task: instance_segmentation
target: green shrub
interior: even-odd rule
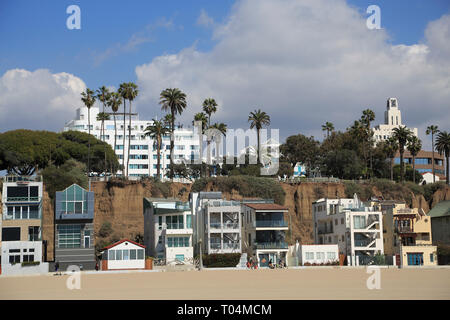
[[[217,254],[203,255],[202,258],[203,262],[202,260],[204,266],[209,268],[226,267],[236,267],[240,260],[241,254],[239,253],[227,253],[225,254]]]
[[[101,227],[99,231],[99,236],[103,238],[105,238],[109,236],[112,232],[113,230],[110,222],[104,222]]]
[[[30,261],[26,262],[22,262],[21,265],[22,267],[31,266],[35,266],[40,264],[40,261]]]
[[[152,183],[152,196],[162,196],[165,198],[172,196],[172,186],[171,188],[172,183],[170,181],[162,182],[158,180],[154,180]]]
[[[207,191],[212,191],[210,190],[206,190],[208,183],[211,183],[213,190],[218,190],[224,192],[231,193],[233,189],[238,191],[241,196],[246,197],[256,197],[266,199],[273,199],[276,204],[284,204],[285,197],[285,193],[279,182],[272,178],[268,178],[249,176],[238,175],[238,176],[207,178],[197,179],[191,188],[192,192]]]

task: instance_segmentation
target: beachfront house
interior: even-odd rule
[[[102,261],[101,266],[101,271],[114,270],[142,270],[146,269],[145,252],[145,246],[130,240],[124,239],[108,246],[102,249],[101,250]]]
[[[191,209],[189,203],[180,201],[176,199],[144,198],[144,243],[146,247],[146,255],[162,260],[167,264],[176,262],[181,263],[193,263],[193,233]]]

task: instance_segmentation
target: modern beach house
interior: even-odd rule
[[[144,216],[144,242],[146,249],[146,255],[164,260],[168,264],[175,262],[186,263],[193,263],[193,233],[191,209],[189,203],[180,201],[176,199],[143,198]]]
[[[383,245],[383,223],[381,211],[375,211],[373,207],[365,206],[358,198],[355,193],[354,199],[327,199],[323,198],[313,202],[312,208],[314,219],[314,240],[316,244],[337,244],[339,248],[339,254],[347,256],[347,265],[364,265],[369,263],[376,254],[383,254],[384,250]]]
[[[287,259],[288,245],[286,241],[286,233],[289,228],[284,216],[288,212],[288,208],[268,201],[246,201],[244,200],[242,204],[242,222],[243,228],[242,233],[243,249],[248,255],[256,258],[260,267],[268,267],[270,261],[275,264],[281,260],[287,265]]]
[[[20,274],[43,273],[48,272],[48,263],[43,262],[43,258],[46,248],[43,244],[42,239],[42,210],[43,184],[41,176],[22,176],[8,175],[3,178],[2,196],[1,239],[0,245],[1,249],[1,266],[2,274]]]
[[[56,192],[55,197],[55,262],[58,261],[61,269],[66,270],[69,265],[76,265],[82,270],[93,270],[96,264],[94,234],[94,192],[87,191],[77,184],[73,184],[62,191]]]

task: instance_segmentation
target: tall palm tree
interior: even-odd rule
[[[176,114],[182,114],[187,105],[186,98],[186,94],[177,88],[167,88],[161,92],[160,97],[160,102],[162,111],[170,112],[171,116],[170,120],[171,122],[171,131],[170,154],[170,166],[171,168],[170,173],[170,177],[173,181],[174,172],[173,174],[173,160],[174,144],[175,118]]]
[[[126,128],[126,100],[124,97],[127,85],[127,83],[121,83],[118,92],[123,101],[123,105],[124,109],[123,114],[123,138],[122,165],[122,175],[125,176],[127,175],[127,169],[125,166],[125,148]]]
[[[449,167],[450,147],[450,133],[449,133],[445,131],[440,131],[437,136],[436,143],[436,149],[440,155],[444,155],[446,158],[446,182],[448,185],[450,181],[449,178]]]
[[[329,122],[327,122],[323,125],[322,126],[322,131],[326,131],[327,133],[327,138],[329,137],[329,133],[333,131],[334,131],[335,128],[334,127],[333,123]]]
[[[393,174],[394,158],[396,153],[398,149],[398,144],[397,140],[393,137],[389,137],[384,143],[384,151],[386,154],[390,159],[390,176],[391,182],[393,179]]]
[[[122,97],[124,100],[128,100],[129,104],[129,119],[128,134],[129,132],[128,139],[128,149],[126,171],[127,172],[126,176],[128,177],[130,155],[131,143],[131,122],[132,108],[132,104],[131,102],[137,97],[139,90],[138,92],[137,86],[136,84],[132,82],[128,82],[119,88],[119,92],[120,92]],[[125,125],[124,127],[124,132],[125,130]],[[124,116],[125,118],[125,113]],[[125,119],[124,122],[125,124]]]
[[[203,110],[208,116],[208,127],[212,126],[211,125],[210,122],[212,113],[214,113],[217,111],[217,107],[218,105],[215,100],[216,99],[210,98],[208,98],[204,100],[203,105]]]
[[[160,177],[160,155],[162,143],[162,137],[170,132],[170,130],[168,127],[167,123],[163,120],[157,120],[153,119],[153,124],[149,126],[144,130],[145,132],[145,136],[149,136],[151,138],[155,140],[157,149],[157,178],[159,181]]]
[[[413,181],[415,184],[415,158],[421,149],[422,147],[422,143],[420,139],[413,135],[412,134],[409,138],[407,146],[407,148],[410,153],[412,157],[413,165]]]
[[[404,180],[404,165],[403,156],[405,147],[412,133],[406,126],[400,126],[393,129],[393,134],[392,136],[397,140],[399,149],[400,157],[400,162],[401,170],[400,181],[403,182]]]
[[[88,167],[87,165],[88,173],[88,177],[90,173],[90,127],[91,129],[90,120],[90,108],[94,105],[95,101],[95,97],[94,93],[91,89],[87,88],[86,87],[86,91],[81,93],[82,98],[81,99],[82,101],[88,109],[88,135],[89,133],[88,140]]]
[[[112,92],[108,101],[108,106],[112,109],[113,113],[114,123],[115,132],[114,139],[114,152],[116,152],[117,134],[116,114],[118,112],[119,108],[122,103],[122,99],[119,93],[117,92]]]
[[[371,122],[375,120],[375,113],[371,109],[367,109],[362,112],[363,113],[361,117],[361,121],[366,127],[370,129],[370,126]]]
[[[201,121],[202,123],[202,132],[207,129],[207,124],[208,120],[206,114],[202,112],[201,112],[194,114],[193,126],[195,123],[195,121]]]
[[[370,172],[372,175],[373,170],[372,151],[373,144],[372,140],[373,132],[371,129],[371,122],[375,120],[375,114],[373,110],[369,109],[365,109],[362,113],[361,119],[361,123],[365,125],[367,130],[366,129],[367,135],[366,140],[363,141],[364,144],[367,144],[368,152],[369,150],[370,168]]]
[[[266,113],[264,112],[259,109],[249,113],[248,122],[250,122],[250,129],[252,129],[256,127],[257,131],[257,162],[259,165],[260,161],[260,130],[261,130],[263,126],[267,126],[270,125],[270,116]]]
[[[105,107],[110,97],[110,94],[109,89],[104,86],[103,86],[96,90],[97,93],[96,98],[101,102],[103,106],[102,113],[105,113]],[[104,119],[101,123],[101,140],[105,142],[104,135],[105,137]]]
[[[110,117],[108,113],[104,112],[101,112],[97,114],[97,116],[96,120],[102,122],[103,130],[103,141],[105,140],[104,133],[105,132],[104,127],[104,121],[110,120]],[[107,145],[105,142],[104,147],[104,172],[108,171],[107,170],[107,157],[106,155]],[[101,131],[102,133],[102,130]]]
[[[432,136],[432,167],[433,179],[433,183],[435,183],[435,173],[434,164],[435,166],[434,153],[435,149],[434,142],[434,135],[438,133],[439,132],[438,127],[437,125],[431,125],[427,127],[426,132],[427,135],[431,134]]]

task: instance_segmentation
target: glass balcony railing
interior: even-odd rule
[[[239,243],[224,243],[223,245],[223,249],[239,249]]]
[[[211,222],[210,225],[210,229],[239,229],[239,223],[225,223]]]
[[[414,232],[412,228],[409,226],[397,226],[395,229],[396,232],[399,233],[412,233]]]
[[[366,247],[370,245],[373,240],[370,241],[366,240],[355,240],[355,247]]]
[[[41,198],[39,197],[7,197],[6,200],[8,202],[40,202]]]
[[[257,242],[256,244],[255,242],[256,249],[288,249],[288,244],[285,242]]]
[[[221,229],[221,223],[219,222],[211,222],[210,224],[210,228],[213,229]]]
[[[288,225],[286,221],[282,220],[256,220],[255,223],[255,227],[288,227]]]
[[[184,229],[184,224],[182,223],[167,223],[166,226],[167,229]]]

